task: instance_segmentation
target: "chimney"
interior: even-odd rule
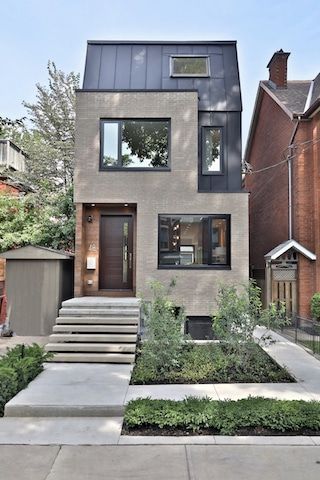
[[[276,88],[287,88],[287,62],[290,52],[285,52],[281,49],[274,53],[272,57],[267,66],[269,70],[269,80],[275,84]]]

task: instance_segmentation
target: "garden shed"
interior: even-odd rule
[[[47,335],[51,333],[61,302],[73,296],[73,270],[74,254],[37,246],[27,246],[8,251],[0,255],[1,257],[6,259],[6,283],[7,305],[7,322],[16,335]]]

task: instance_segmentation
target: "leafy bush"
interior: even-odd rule
[[[222,285],[219,289],[217,299],[217,311],[213,318],[213,329],[218,338],[234,345],[241,345],[243,343],[254,342],[253,333],[256,326],[261,325],[271,328],[280,328],[288,323],[285,312],[285,306],[282,302],[278,305],[270,304],[268,309],[262,310],[261,291],[254,280],[250,280],[248,284],[240,286],[240,291],[236,285]],[[262,341],[266,339],[266,337],[262,337]]]
[[[163,372],[156,371],[153,367],[148,364],[143,353],[145,345],[142,346],[142,354],[137,357],[136,364],[133,371],[131,382],[134,384],[143,384],[184,383],[222,383],[245,382],[289,382],[293,380],[285,370],[278,366],[260,346],[254,343],[244,344],[240,357],[237,347],[224,343],[219,343],[200,345],[186,343],[182,350],[178,366],[167,371]]]
[[[313,318],[320,319],[320,292],[318,292],[314,294],[311,300],[311,313]]]
[[[32,346],[18,345],[11,349],[8,349],[7,353],[0,360],[0,415],[2,415],[6,403],[21,390],[27,386],[29,382],[33,380],[43,369],[43,362],[51,358],[53,354],[45,352],[44,348],[34,343]]]
[[[0,365],[0,416],[2,416],[4,412],[4,407],[7,402],[17,393],[18,389],[18,384],[17,375],[14,369],[12,368]]]
[[[178,309],[169,298],[171,288],[176,284],[173,280],[167,288],[159,281],[154,281],[149,284],[152,292],[152,302],[142,301],[142,309],[144,313],[146,325],[146,341],[141,352],[141,368],[147,371],[162,375],[179,366],[184,339],[182,328],[185,318],[184,311],[182,307]]]
[[[144,433],[146,429],[158,433],[171,434],[178,430],[179,434],[203,433],[231,435],[248,433],[262,435],[267,433],[278,434],[292,433],[297,434],[313,432],[320,433],[320,402],[312,401],[289,401],[269,399],[260,397],[252,397],[236,401],[219,401],[202,398],[189,397],[182,401],[139,399],[129,402],[126,409],[124,419],[124,432],[129,433]]]

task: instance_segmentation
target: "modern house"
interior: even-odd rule
[[[75,191],[76,215],[75,298],[68,306],[82,305],[96,305],[126,305],[137,306],[136,296],[150,297],[149,280],[157,280],[168,284],[175,276],[176,284],[173,294],[176,304],[185,306],[187,316],[200,321],[214,312],[216,294],[221,283],[242,283],[248,280],[248,194],[241,189],[241,101],[236,42],[166,42],[88,41],[83,89],[77,91],[76,114]]]
[[[250,194],[250,260],[252,276],[263,286],[265,303],[278,300],[285,301],[288,313],[296,313],[303,317],[310,317],[310,299],[315,292],[320,290],[320,227],[319,223],[320,213],[320,74],[313,80],[287,80],[287,62],[290,54],[281,50],[273,55],[267,67],[269,71],[269,80],[260,82],[256,99],[245,155],[245,161],[249,170],[245,178],[245,185]]]

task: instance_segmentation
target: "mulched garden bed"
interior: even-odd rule
[[[184,384],[240,383],[288,383],[296,381],[286,370],[282,368],[257,344],[248,344],[244,352],[240,355],[232,346],[220,343],[210,343],[203,345],[190,343],[185,346],[181,354],[179,365],[169,372],[157,372],[152,369],[152,365],[144,354],[143,345],[139,346],[136,362],[131,379],[131,385]]]

